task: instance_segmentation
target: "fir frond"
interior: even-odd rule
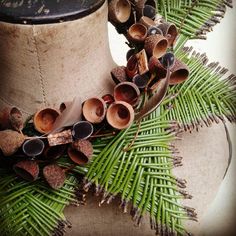
[[[185,188],[185,181],[177,178],[172,174],[172,168],[181,165],[181,160],[176,149],[171,143],[176,137],[178,133],[178,127],[176,122],[171,122],[167,120],[165,115],[160,116],[160,111],[159,109],[152,113],[149,119],[144,120],[140,125],[136,124],[132,125],[129,129],[121,132],[113,139],[105,147],[96,157],[90,167],[84,182],[84,189],[87,190],[94,183],[96,190],[96,194],[102,196],[100,204],[105,202],[109,203],[117,196],[121,197],[121,206],[126,213],[129,203],[132,207],[130,214],[138,226],[141,223],[143,215],[147,212],[150,216],[150,221],[152,229],[156,230],[161,235],[167,235],[167,233],[184,234],[185,230],[182,224],[182,220],[187,219],[196,220],[196,214],[193,209],[184,206],[180,203],[180,199],[192,197],[181,188]]]
[[[171,87],[169,91],[169,95],[174,94],[178,94],[177,98],[173,100],[171,104],[173,107],[167,115],[169,119],[178,121],[181,126],[187,131],[188,130],[197,129],[205,124],[206,126],[210,126],[214,122],[219,123],[220,120],[224,121],[226,117],[231,122],[236,122],[236,76],[231,74],[227,76],[228,69],[220,67],[218,63],[207,63],[208,60],[205,54],[200,54],[193,51],[191,54],[192,48],[183,48],[185,49],[176,55],[189,66],[191,72],[188,80],[181,84]]]
[[[58,190],[51,190],[42,179],[35,181],[37,182],[32,183],[21,180],[14,175],[0,168],[0,196],[1,200],[0,205],[0,234],[3,236],[15,235],[13,236],[24,235],[31,235],[29,236],[39,235],[43,236],[48,235],[63,235],[66,227],[70,227],[70,223],[66,219],[63,213],[65,207],[70,204],[78,205],[78,201],[75,194],[75,190],[78,183],[75,177],[71,175],[68,176],[64,186]]]

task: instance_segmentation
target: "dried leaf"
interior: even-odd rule
[[[5,156],[10,156],[14,154],[23,143],[25,141],[25,137],[24,135],[12,130],[3,130],[5,131],[0,131],[0,148]]]
[[[151,113],[152,112],[159,106],[166,94],[168,88],[170,75],[170,69],[167,69],[167,74],[165,78],[160,80],[160,81],[156,90],[155,94],[153,95],[136,115],[135,118],[135,120],[140,120]]]
[[[78,97],[76,97],[71,104],[69,104],[66,108],[57,118],[54,124],[53,125],[52,131],[49,133],[55,133],[61,131],[64,127],[71,126],[75,123],[79,121],[81,117],[82,112],[81,107],[81,99]]]

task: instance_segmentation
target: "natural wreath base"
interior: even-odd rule
[[[177,146],[180,152],[180,155],[185,157],[183,160],[183,166],[174,169],[175,174],[180,178],[185,178],[188,182],[186,190],[194,197],[190,200],[184,200],[183,204],[195,208],[198,215],[199,223],[187,221],[186,229],[198,236],[203,222],[203,217],[215,197],[223,178],[228,162],[228,146],[223,125],[219,124],[220,125],[215,125],[211,128],[203,128],[197,133],[190,134],[184,133],[182,141],[178,141]],[[119,208],[119,199],[114,200],[110,205],[105,204],[98,208],[99,199],[89,194],[86,206],[80,206],[79,208],[69,207],[66,210],[67,219],[73,223],[73,228],[68,230],[66,235],[71,236],[81,235],[86,236],[93,235],[114,236],[118,235],[141,236],[153,235],[155,233],[150,229],[149,222],[149,218],[146,216],[141,226],[141,230],[137,227],[130,225],[131,218],[129,214],[123,214]]]

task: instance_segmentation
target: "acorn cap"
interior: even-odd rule
[[[74,139],[86,139],[90,137],[92,135],[93,131],[93,126],[90,122],[86,121],[80,121],[76,123],[75,123],[72,128],[72,135]]]
[[[148,28],[151,26],[155,26],[156,25],[154,21],[150,18],[146,16],[142,16],[139,21],[139,23],[143,24],[144,25]]]
[[[68,155],[72,161],[79,165],[83,165],[87,164],[92,157],[93,153],[93,147],[90,141],[86,140],[78,140],[74,142],[73,142],[71,146],[68,149]]]
[[[113,81],[117,84],[121,82],[127,81],[126,68],[125,66],[118,66],[116,67],[111,70],[111,74]]]
[[[170,70],[171,72],[169,83],[171,85],[173,85],[181,83],[188,79],[189,74],[190,72],[188,66],[182,62],[180,60],[176,59],[174,65]]]
[[[131,25],[128,30],[127,35],[128,40],[134,43],[139,43],[144,42],[147,36],[147,27],[144,25],[140,23],[136,23],[132,25]]]
[[[116,101],[115,103],[111,104],[107,111],[106,117],[109,124],[113,127],[120,130],[123,129],[128,128],[132,123],[134,119],[134,112],[133,107],[129,104],[125,102],[121,101]]]
[[[13,169],[17,175],[24,179],[28,181],[34,181],[38,178],[39,172],[39,167],[36,161],[29,160],[25,160],[17,163],[13,166]]]
[[[131,12],[131,5],[129,1],[127,0],[111,0],[108,5],[108,16],[110,21],[113,22],[118,23],[122,23],[126,22],[130,18]]]
[[[166,38],[164,36],[157,34],[156,35],[152,35],[147,37],[145,41],[144,47],[149,57],[154,56],[158,58],[162,57],[166,52],[168,46],[168,42]]]
[[[139,103],[140,92],[138,88],[134,83],[130,82],[123,82],[119,84],[114,88],[114,97],[115,101],[123,101],[128,103],[133,106],[137,105],[138,101]]]
[[[88,121],[94,124],[101,123],[105,117],[106,111],[106,105],[103,99],[97,97],[93,97],[85,101],[82,107],[82,110],[84,118]]]
[[[45,146],[43,141],[37,138],[33,139],[32,139],[25,141],[22,147],[23,152],[28,156],[33,157],[40,155],[43,151]]]
[[[37,131],[43,134],[47,133],[51,131],[53,127],[53,125],[56,119],[59,115],[59,113],[57,110],[50,108],[46,108],[41,110],[36,113],[35,114],[33,120],[34,126]]]
[[[14,154],[21,146],[25,140],[25,136],[22,134],[12,130],[3,130],[5,131],[0,131],[0,148],[4,156],[10,156]]]
[[[51,187],[54,189],[58,189],[62,187],[64,184],[66,179],[65,172],[61,167],[56,164],[50,164],[52,165],[48,165],[43,168],[43,174],[45,179],[50,186]]]
[[[178,30],[175,24],[166,22],[163,23],[158,25],[157,27],[162,30],[164,36],[166,36],[168,41],[168,45],[169,47],[174,45],[175,42],[178,35]]]

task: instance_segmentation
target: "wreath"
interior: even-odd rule
[[[225,15],[226,5],[232,7],[231,1],[214,0],[182,1],[163,0],[158,2],[150,0],[133,1],[125,0],[110,0],[109,5],[109,21],[114,25],[118,32],[126,36],[130,49],[127,53],[127,65],[114,68],[111,72],[111,77],[115,83],[113,94],[105,94],[102,98],[94,97],[83,102],[78,98],[61,104],[59,109],[48,107],[37,112],[24,123],[21,112],[17,107],[6,108],[0,111],[0,147],[1,151],[0,180],[0,229],[1,235],[64,235],[66,227],[72,226],[63,213],[65,207],[70,204],[75,205],[83,204],[89,188],[95,189],[96,195],[101,196],[100,204],[105,202],[109,203],[118,195],[121,200],[121,207],[125,213],[131,205],[130,214],[137,225],[141,224],[144,214],[149,214],[151,227],[159,235],[182,235],[189,234],[182,223],[186,220],[197,220],[197,215],[194,209],[182,204],[181,199],[191,199],[192,197],[186,190],[186,181],[173,175],[172,169],[183,164],[176,148],[173,144],[181,132],[191,131],[214,122],[224,121],[236,122],[236,106],[235,75],[224,76],[228,71],[215,63],[208,63],[206,55],[197,53],[192,49],[184,46],[189,39],[204,39],[206,34]]]

